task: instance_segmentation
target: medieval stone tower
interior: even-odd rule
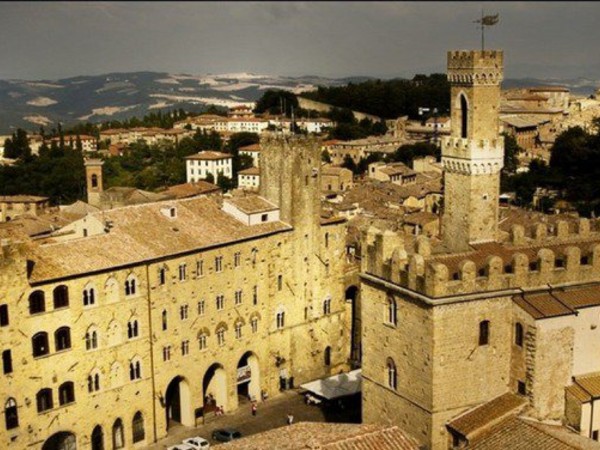
[[[443,227],[442,231],[444,242],[450,251],[463,251],[468,249],[470,243],[482,242],[495,240],[497,231],[500,172],[503,166],[504,141],[499,134],[498,116],[500,97],[500,86],[503,76],[503,52],[490,50],[484,51],[448,51],[448,78],[451,84],[451,111],[452,129],[451,136],[442,139],[442,162],[445,170]]]
[[[103,190],[103,182],[102,171],[103,161],[96,159],[89,159],[85,161],[87,196],[87,200],[89,204],[96,206],[101,203],[101,194]]]

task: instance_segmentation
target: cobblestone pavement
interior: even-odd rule
[[[147,447],[148,450],[163,450],[172,445],[180,443],[185,438],[196,436],[203,437],[211,442],[211,446],[218,444],[210,438],[215,429],[227,427],[234,428],[241,432],[243,436],[247,436],[286,425],[287,414],[291,412],[295,423],[302,421],[321,422],[360,422],[360,406],[355,402],[343,409],[335,408],[323,408],[319,406],[309,406],[305,404],[303,396],[299,394],[298,390],[292,390],[258,404],[257,416],[252,416],[250,402],[242,404],[237,410],[220,417],[213,418],[206,424],[195,427],[186,427],[178,425],[169,431],[169,436]]]

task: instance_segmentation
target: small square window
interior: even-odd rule
[[[268,219],[268,214],[262,214],[261,219],[262,222],[266,222]]]

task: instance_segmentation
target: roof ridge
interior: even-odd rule
[[[580,450],[579,448],[572,445],[565,440],[558,437],[553,434],[549,433],[542,429],[541,429],[534,425],[535,419],[524,416],[516,416],[515,419],[520,421],[529,427],[543,433],[553,439],[562,443],[575,450]]]

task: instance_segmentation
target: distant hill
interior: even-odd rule
[[[371,80],[375,77],[359,76],[336,79],[316,76],[287,77],[246,73],[212,74],[206,75],[172,74],[160,72],[134,72],[130,73],[115,73],[93,76],[80,76],[58,80],[0,80],[0,134],[5,134],[18,127],[34,131],[41,125],[53,126],[58,120],[67,125],[86,120],[94,122],[113,119],[122,119],[134,116],[141,117],[152,110],[180,108],[199,112],[211,104],[226,106],[254,101],[261,97],[266,89],[285,89],[298,93],[313,90],[318,86],[337,86]],[[568,80],[508,79],[504,81],[504,87],[519,87],[552,84],[563,84],[571,88],[575,94],[590,95],[600,82],[582,78]]]

